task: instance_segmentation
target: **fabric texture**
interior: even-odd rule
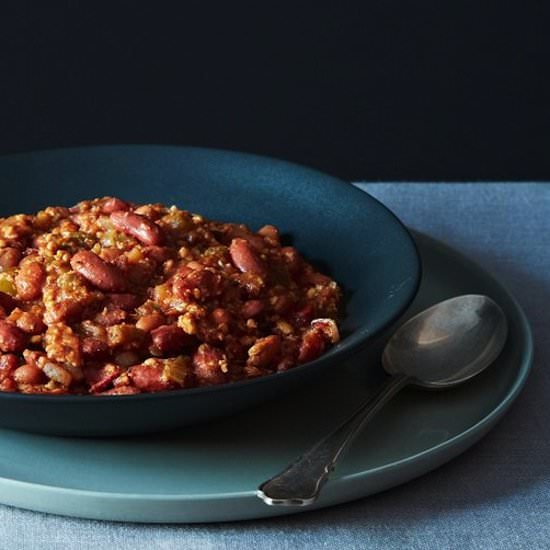
[[[274,519],[220,524],[180,525],[144,525],[71,519],[0,506],[0,549],[132,549],[139,548],[162,549],[188,548],[221,549],[379,548],[388,549],[550,549],[550,422],[548,410],[550,381],[550,184],[524,183],[453,184],[413,183],[368,183],[359,185],[389,207],[409,226],[446,242],[475,260],[504,283],[523,306],[532,326],[535,340],[535,363],[526,387],[504,419],[484,438],[467,452],[433,472],[387,492],[333,508]]]

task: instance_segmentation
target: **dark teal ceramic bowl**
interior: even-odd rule
[[[392,213],[376,200],[351,185],[325,174],[286,162],[245,154],[194,148],[155,146],[102,146],[21,154],[0,158],[1,216],[19,212],[33,212],[47,205],[71,205],[86,198],[111,195],[138,202],[162,202],[200,213],[210,218],[245,223],[255,229],[268,222],[277,225],[285,236],[312,262],[335,278],[345,290],[346,299],[341,342],[319,359],[286,372],[224,386],[128,396],[47,396],[0,393],[0,427],[52,434],[90,436],[144,433],[170,429],[223,416],[284,394],[292,388],[313,384],[322,373],[335,368],[386,329],[404,312],[416,293],[420,278],[420,264],[415,245],[407,230]]]

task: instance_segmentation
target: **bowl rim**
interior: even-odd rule
[[[107,395],[69,394],[52,395],[48,394],[26,394],[15,392],[0,392],[0,399],[11,401],[37,401],[45,403],[88,403],[97,406],[98,403],[131,402],[165,399],[180,399],[184,396],[192,396],[236,390],[244,386],[250,387],[256,385],[270,383],[273,379],[290,378],[303,374],[304,370],[317,371],[321,370],[336,359],[346,359],[359,351],[385,329],[392,325],[406,310],[412,302],[418,291],[422,277],[422,264],[417,245],[410,231],[396,215],[380,201],[367,192],[360,189],[353,184],[320,170],[302,164],[264,155],[218,148],[178,145],[148,144],[100,144],[102,145],[76,146],[39,149],[0,155],[0,167],[2,162],[11,159],[35,156],[60,155],[64,153],[95,152],[118,150],[171,150],[175,152],[190,151],[230,156],[241,159],[285,166],[291,170],[299,169],[304,173],[309,173],[312,177],[324,179],[332,185],[337,186],[356,196],[358,201],[369,201],[386,214],[401,230],[402,235],[412,248],[413,252],[414,271],[410,275],[410,292],[386,318],[373,331],[361,326],[353,332],[353,339],[346,344],[346,338],[315,360],[297,365],[286,371],[267,374],[260,377],[217,385],[134,394]]]

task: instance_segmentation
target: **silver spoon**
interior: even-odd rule
[[[382,356],[382,363],[386,372],[391,375],[374,396],[362,404],[355,413],[331,433],[316,444],[283,471],[259,486],[256,495],[269,505],[284,505],[307,506],[316,500],[322,487],[339,459],[354,437],[396,393],[409,383],[426,388],[443,389],[455,386],[480,373],[496,359],[505,344],[507,333],[507,321],[501,308],[492,299],[482,295],[464,295],[441,302],[414,316],[399,328],[387,343]]]

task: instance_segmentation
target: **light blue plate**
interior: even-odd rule
[[[109,520],[149,522],[210,522],[257,518],[299,512],[302,508],[270,508],[255,496],[255,488],[343,419],[375,384],[377,368],[370,364],[363,377],[344,365],[338,377],[286,398],[203,427],[199,426],[176,433],[127,439],[80,439],[58,438],[0,430],[0,501],[5,504],[64,515]],[[432,470],[464,451],[491,429],[514,401],[526,380],[532,361],[532,337],[527,320],[512,296],[496,281],[476,265],[444,245],[421,235],[416,235],[424,266],[424,276],[420,291],[408,315],[448,297],[465,293],[485,293],[497,301],[506,312],[510,327],[509,339],[501,356],[488,370],[474,380],[458,388],[439,393],[410,388],[402,392],[356,440],[353,447],[327,485],[316,507],[324,507],[363,497],[399,484]]]

